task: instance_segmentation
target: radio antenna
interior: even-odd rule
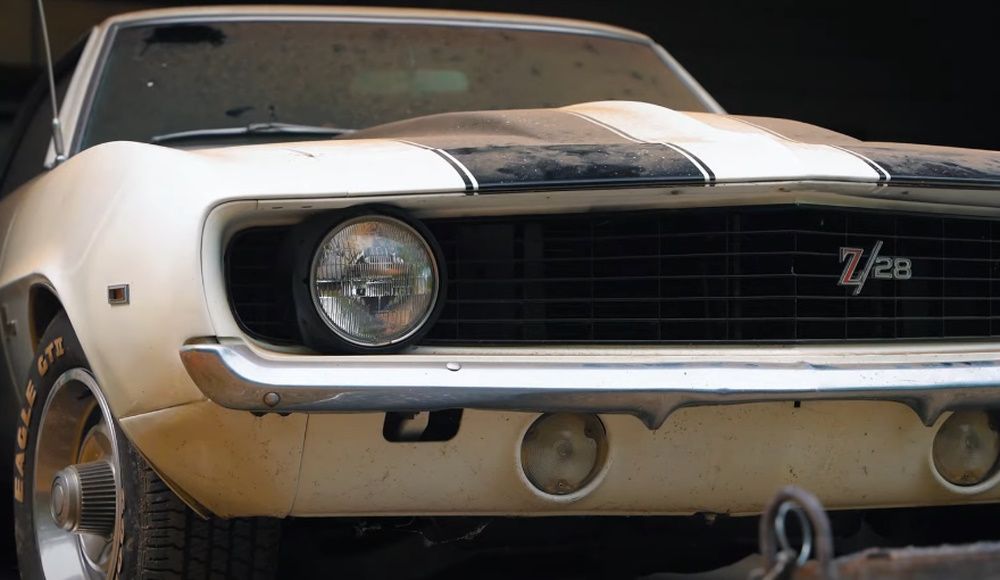
[[[54,77],[54,68],[44,8],[42,0],[36,0],[46,59],[45,63],[52,109],[52,119],[51,123],[53,143],[55,155],[55,164],[65,161],[66,157],[62,130],[59,118],[59,110]]]

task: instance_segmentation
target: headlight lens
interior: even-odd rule
[[[334,228],[322,241],[312,262],[311,284],[314,301],[327,325],[341,338],[353,344],[369,347],[385,346],[404,340],[418,330],[429,317],[434,308],[438,291],[438,267],[432,250],[428,243],[414,228],[400,220],[386,216],[372,215],[347,220]]]

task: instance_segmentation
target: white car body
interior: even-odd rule
[[[786,135],[725,114],[706,96],[719,113],[684,113],[637,102],[587,102],[562,109],[609,127],[635,142],[675,144],[714,176],[695,183],[483,194],[435,151],[388,138],[312,141],[187,150],[130,142],[107,143],[81,151],[0,201],[0,301],[5,311],[4,350],[14,388],[21,397],[38,334],[33,293],[50,292],[66,310],[116,418],[129,438],[173,489],[194,508],[223,516],[296,516],[482,514],[502,515],[756,513],[780,485],[795,483],[813,491],[831,508],[929,505],[997,501],[1000,491],[991,484],[971,491],[944,482],[928,461],[936,427],[960,404],[988,405],[1000,400],[1000,348],[997,342],[851,343],[826,345],[418,347],[393,355],[325,355],[264,344],[240,329],[229,304],[221,256],[235,231],[254,225],[292,224],[318,211],[376,202],[404,208],[418,218],[631,209],[795,204],[1000,217],[995,190],[949,181],[915,184],[899,178],[820,130],[793,126],[820,139]],[[599,412],[608,432],[608,459],[599,477],[578,494],[551,497],[528,483],[518,461],[521,437],[539,413],[558,410]],[[298,389],[305,407],[331,397],[323,385],[349,393],[450,390],[468,398],[458,435],[446,442],[388,442],[382,437],[383,412],[375,408],[283,408],[261,415],[248,402],[277,385]],[[218,16],[220,9],[185,9],[124,15],[95,28],[72,81],[60,115],[72,132],[109,30],[121,22]],[[279,8],[269,12],[299,17],[457,20],[630,33],[570,21],[388,10]],[[271,372],[273,385],[229,395],[210,366],[224,359],[250,383]],[[936,149],[981,169],[997,174],[998,154]],[[565,390],[570,395],[528,403],[504,402],[503,389],[516,387],[538,393]],[[109,286],[128,284],[129,304],[109,305]],[[264,9],[226,7],[225,14],[249,16]],[[634,395],[665,389],[653,403]]]

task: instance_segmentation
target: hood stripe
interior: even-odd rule
[[[1000,186],[1000,152],[898,144],[865,144],[851,145],[852,153],[871,160],[887,175],[891,174],[893,184],[917,187],[951,185],[963,188],[995,188]]]
[[[576,111],[566,110],[566,113],[577,117],[587,121],[612,133],[627,140],[637,143],[646,143],[648,142],[637,138],[620,129],[619,129],[590,116]]]
[[[443,158],[459,171],[466,185],[466,192],[477,196],[479,189],[479,185],[478,181],[468,168],[464,165],[451,154],[444,150],[435,148],[431,150]]]
[[[979,188],[1000,186],[1000,153],[914,145],[860,142],[838,134],[785,122],[775,128],[738,117],[674,111],[646,103],[611,101],[581,104],[563,108],[453,113],[403,121],[363,132],[359,138],[392,139],[427,150],[445,162],[435,169],[456,175],[456,185],[468,194],[589,188],[661,187],[792,181],[826,181],[864,184],[870,187],[898,186]]]
[[[704,170],[689,157],[678,150],[660,144],[620,143],[589,145],[518,145],[494,146],[454,149],[441,152],[455,159],[458,165],[467,169],[478,185],[478,190],[481,194],[537,190],[669,185],[703,185],[706,181]]]
[[[707,183],[714,185],[716,179],[715,173],[699,158],[689,151],[675,144],[662,142],[662,144],[679,152],[685,156],[700,169]]]
[[[676,145],[640,140],[616,128],[580,113],[564,111],[618,138],[598,143],[512,144],[447,149],[409,140],[398,141],[433,152],[447,162],[462,178],[468,194],[493,193],[553,189],[671,185],[696,185],[714,182],[714,173],[696,156]]]
[[[474,195],[478,193],[478,184],[471,172],[453,157],[444,150],[428,146],[412,141],[397,139],[396,141],[425,150],[435,153],[452,167],[457,172],[464,182],[466,193]]]
[[[710,167],[694,154],[687,150],[673,143],[642,140],[631,135],[619,128],[613,126],[583,113],[576,111],[565,111],[568,113],[588,121],[596,125],[606,129],[624,138],[634,142],[647,144],[652,143],[658,143],[674,150],[682,154],[697,167],[704,177],[706,183],[714,184],[716,178],[715,174]]]
[[[859,157],[823,144],[798,143],[783,136],[729,116],[678,112],[644,103],[617,102],[575,104],[571,110],[593,117],[642,139],[667,142],[680,147],[700,160],[715,176],[715,183],[739,183],[794,180],[822,180],[878,183],[882,174]]]
[[[883,184],[891,179],[889,173],[882,167],[869,158],[863,155],[844,147],[833,144],[826,144],[827,146],[847,153],[861,160],[874,170],[878,176],[878,183]],[[791,143],[802,144],[801,141],[788,137],[772,129],[760,125],[739,117],[730,117],[731,119],[772,135],[778,138]]]
[[[879,183],[883,185],[891,179],[890,174],[881,166],[866,156],[841,146],[831,144],[829,146],[854,156],[862,160],[878,173],[879,177]]]
[[[794,143],[800,143],[800,142],[774,130],[752,122],[743,118],[735,116],[729,116],[728,118],[732,120],[749,126],[772,135],[783,140]]]

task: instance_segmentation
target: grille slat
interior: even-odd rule
[[[440,318],[424,340],[426,344],[455,345],[488,344],[671,344],[819,342],[990,338],[1000,331],[1000,302],[994,307],[994,294],[1000,299],[1000,276],[993,256],[1000,253],[1000,226],[994,220],[833,208],[773,206],[767,207],[665,210],[576,214],[434,219],[426,222],[442,248],[448,273],[447,298]],[[281,263],[278,248],[288,228],[260,228],[236,237],[230,247],[227,263],[232,305],[245,330],[267,340],[297,342],[288,281],[262,277]],[[883,241],[880,256],[908,258],[913,266],[910,280],[868,279],[860,296],[837,284],[843,270],[840,247],[864,248],[858,271],[862,272],[876,242]]]

